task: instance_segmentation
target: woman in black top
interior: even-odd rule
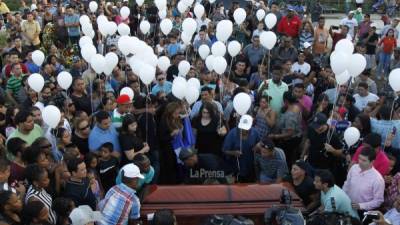
[[[74,131],[72,135],[72,142],[77,146],[79,150],[82,155],[87,155],[85,154],[89,153],[88,140],[90,132],[90,125],[89,121],[83,118],[77,118],[74,122]]]
[[[136,154],[143,154],[148,153],[150,149],[147,143],[142,141],[142,139],[136,135],[137,128],[138,126],[136,120],[134,116],[130,114],[127,114],[123,119],[123,120],[119,135],[119,140],[121,147],[122,151],[124,151],[124,155],[123,153],[122,156],[121,164],[124,165],[130,162],[132,162],[132,160]]]
[[[195,130],[196,138],[196,147],[199,153],[211,153],[217,155],[221,155],[221,149],[223,137],[226,133],[225,127],[220,127],[220,120],[217,114],[217,109],[213,103],[207,102],[203,102],[203,103],[200,109],[200,112],[197,117],[193,118],[192,125]]]

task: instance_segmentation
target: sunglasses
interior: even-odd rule
[[[159,81],[165,80],[165,78],[158,78],[160,79],[156,79]]]
[[[83,130],[84,130],[90,127],[90,125],[88,125],[86,126],[78,129]]]

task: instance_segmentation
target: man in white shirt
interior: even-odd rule
[[[310,64],[306,62],[305,61],[305,56],[303,52],[299,52],[298,59],[298,61],[292,65],[291,70],[294,74],[296,78],[293,82],[293,84],[302,83],[303,83],[305,77],[307,77],[310,72],[311,68]]]
[[[378,96],[374,94],[369,92],[368,88],[368,84],[365,82],[361,82],[358,86],[358,94],[356,94],[353,96],[355,100],[355,102],[354,106],[358,108],[361,112],[366,107],[369,102],[376,102],[380,99],[379,98]]]
[[[356,19],[354,17],[353,19],[354,13],[353,11],[350,11],[347,17],[341,20],[340,26],[341,24],[342,26],[347,25],[349,27],[349,31],[348,33],[352,38],[353,41],[354,39],[358,29],[358,23]]]

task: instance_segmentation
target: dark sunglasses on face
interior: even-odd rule
[[[79,129],[81,130],[82,131],[90,127],[90,125],[88,125]]]

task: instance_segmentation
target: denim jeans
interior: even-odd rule
[[[390,62],[391,56],[392,55],[390,52],[390,54],[382,52],[381,52],[379,56],[379,63],[376,72],[376,76],[377,78],[381,77],[383,72],[384,72],[384,76],[388,76],[387,75],[389,71]]]

